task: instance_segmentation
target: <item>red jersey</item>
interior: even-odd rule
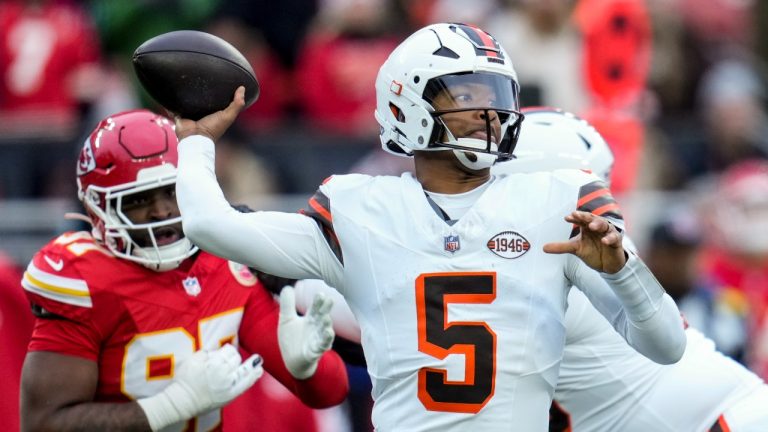
[[[94,241],[88,232],[70,232],[62,235],[45,246],[34,256],[23,277],[22,284],[42,318],[37,320],[29,347],[31,351],[49,351],[86,358],[99,363],[99,379],[94,400],[107,402],[128,401],[156,394],[171,382],[176,365],[201,349],[215,349],[228,342],[240,346],[247,352],[260,354],[264,360],[264,369],[309,405],[324,408],[340,403],[346,395],[348,386],[345,368],[338,354],[328,351],[321,360],[317,372],[310,380],[296,381],[284,366],[277,339],[278,305],[247,268],[203,252],[187,260],[179,268],[164,272],[157,272],[114,256]],[[222,411],[216,410],[197,417],[197,430],[220,428]],[[65,319],[43,319],[47,316]]]
[[[33,324],[34,318],[29,309],[28,303],[20,286],[21,272],[10,259],[0,254],[0,394],[4,395],[0,399],[0,418],[3,422],[3,426],[8,430],[19,430],[19,387],[21,370]]]
[[[252,387],[229,404],[223,409],[224,427],[224,432],[241,432],[258,431],[281,432],[319,432],[318,421],[315,411],[303,404],[293,395],[268,374],[264,374]]]
[[[33,113],[38,113],[37,119],[44,116],[49,124],[61,124],[75,121],[78,108],[77,98],[73,91],[72,74],[85,65],[95,65],[100,59],[99,39],[91,20],[84,10],[75,6],[53,2],[45,2],[32,6],[33,2],[3,1],[0,10],[0,112],[9,117],[8,126],[13,126],[15,119],[24,120]]]

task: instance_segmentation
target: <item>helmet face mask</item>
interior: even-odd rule
[[[459,159],[468,152],[484,162],[472,164],[471,169],[487,168],[497,160],[510,158],[516,141],[522,117],[519,111],[518,85],[516,74],[505,52],[492,36],[478,28],[462,24],[443,24],[430,25],[416,32],[397,47],[381,68],[376,82],[377,98],[376,118],[380,125],[380,137],[384,151],[403,156],[412,156],[414,151],[439,151],[454,150]],[[452,130],[449,120],[459,115],[474,116],[485,120],[483,126],[469,131]],[[451,104],[438,104],[442,100]]]
[[[177,142],[172,123],[167,119],[145,110],[138,110],[117,114],[101,122],[86,141],[81,152],[77,170],[78,194],[92,222],[94,238],[101,242],[117,257],[138,263],[158,272],[175,268],[197,251],[181,231],[181,221],[173,190],[176,180]],[[143,205],[150,206],[141,196],[161,193],[168,195],[167,202],[171,209],[160,217],[129,217],[129,208],[135,209]]]
[[[505,159],[509,157],[513,137],[506,132],[516,129],[522,120],[517,103],[517,91],[514,81],[501,75],[486,73],[474,73],[472,74],[456,74],[437,77],[430,80],[425,90],[424,98],[435,110],[431,114],[436,124],[430,142],[429,148],[443,150],[447,148],[472,152],[480,151]]]

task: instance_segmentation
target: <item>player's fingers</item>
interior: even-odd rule
[[[233,394],[240,394],[252,386],[263,374],[263,361],[260,355],[256,354],[253,354],[240,365],[233,377],[232,388]]]
[[[606,234],[611,231],[611,224],[604,219],[599,217],[595,217],[588,225],[589,230],[593,232]]]
[[[326,295],[325,293],[320,292],[315,294],[312,305],[310,309],[309,314],[314,317],[320,317],[329,315],[331,309],[333,305],[333,299]]]
[[[601,240],[603,244],[610,246],[621,246],[623,242],[622,235],[616,229],[614,231],[604,236],[603,236]]]
[[[239,86],[236,90],[234,94],[233,99],[225,110],[225,112],[231,113],[238,114],[245,104],[245,86]]]
[[[295,293],[293,287],[289,286],[285,286],[280,293],[279,301],[280,305],[280,316],[289,316],[296,315],[295,300]]]
[[[543,250],[545,253],[556,254],[574,253],[577,251],[577,247],[575,243],[569,242],[551,242],[553,243],[548,243],[543,246]]]
[[[318,352],[322,353],[326,351],[331,348],[333,341],[335,337],[335,333],[331,326],[327,326],[319,335],[318,340]]]
[[[588,212],[580,211],[576,210],[565,216],[565,220],[569,222],[578,224],[583,225],[590,223],[593,219],[594,215]]]
[[[241,362],[241,358],[240,354],[237,349],[232,345],[228,343],[223,346],[212,354],[218,357],[222,363],[226,364],[228,368],[235,369]]]

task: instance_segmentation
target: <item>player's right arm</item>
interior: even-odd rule
[[[179,153],[176,192],[185,234],[200,248],[214,254],[270,274],[296,279],[320,278],[339,289],[342,278],[342,265],[326,241],[325,234],[312,218],[303,215],[272,212],[260,212],[241,214],[230,206],[217,182],[214,167],[215,154],[214,141],[218,140],[234,122],[245,105],[245,88],[241,85],[236,91],[232,101],[227,108],[208,115],[199,120],[176,118],[176,134],[179,140],[178,149]]]
[[[22,284],[32,305],[36,320],[29,351],[25,359],[21,380],[21,430],[27,431],[54,430],[58,431],[91,430],[151,430],[147,419],[138,403],[94,403],[98,382],[97,347],[101,337],[96,329],[89,325],[92,305],[89,287],[72,263],[70,247],[78,251],[94,246],[92,242],[77,240],[77,234],[65,234],[44,248],[34,256],[23,277]]]
[[[216,179],[214,168],[215,147],[212,139],[199,135],[193,135],[183,139],[179,144],[179,167],[176,187],[178,204],[181,212],[185,234],[199,247],[215,255],[256,268],[270,274],[297,279],[320,278],[330,282],[341,281],[341,264],[334,254],[315,220],[302,214],[271,212],[240,213],[228,203]]]
[[[76,356],[66,355],[51,352],[38,351],[27,353],[22,372],[21,395],[21,431],[48,431],[104,430],[151,431],[148,420],[138,403],[99,403],[93,402],[98,380],[98,368],[96,362]]]
[[[63,235],[36,254],[23,276],[22,284],[30,301],[36,320],[21,378],[21,430],[26,431],[72,431],[87,430],[140,431],[159,430],[172,424],[187,421],[203,413],[219,408],[249,388],[262,375],[261,362],[252,358],[241,364],[238,350],[228,345],[211,352],[198,351],[181,363],[167,386],[155,394],[132,401],[109,402],[98,400],[99,374],[98,358],[104,337],[111,330],[99,325],[94,318],[92,293],[87,281],[81,276],[76,262],[81,254],[104,252],[84,233],[69,233]]]

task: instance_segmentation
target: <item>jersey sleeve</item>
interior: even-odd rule
[[[624,338],[633,348],[650,359],[661,364],[676,363],[681,357],[686,347],[686,337],[678,308],[644,263],[634,254],[630,252],[628,261],[620,271],[614,274],[600,273],[590,268],[573,254],[569,256],[568,277],[588,298],[595,307]]]
[[[48,245],[35,254],[27,267],[22,279],[22,285],[30,301],[35,307],[37,315],[50,315],[77,321],[83,321],[90,318],[93,304],[88,283],[81,275],[71,254],[54,243]]]
[[[277,333],[279,314],[279,305],[267,291],[259,286],[254,288],[246,306],[239,337],[242,346],[247,352],[260,354],[264,361],[264,369],[279,381],[307,405],[313,408],[325,408],[336,405],[342,402],[348,393],[349,385],[345,366],[338,354],[329,350],[320,359],[317,370],[311,378],[304,380],[296,380],[286,368],[280,352]]]
[[[308,207],[299,211],[300,214],[303,214],[313,219],[317,224],[326,242],[338,260],[343,264],[343,257],[340,244],[333,227],[333,222],[330,204],[330,199],[322,190],[318,190],[308,201]]]
[[[294,213],[260,211],[252,213],[241,213],[231,207],[217,182],[214,169],[215,148],[211,140],[201,136],[190,136],[179,142],[179,168],[176,187],[178,204],[181,212],[185,234],[202,249],[213,254],[248,266],[273,275],[295,279],[320,278],[334,285],[341,280],[342,265],[327,244],[325,237],[313,218]]]
[[[555,175],[566,182],[579,184],[576,206],[576,210],[587,212],[606,218],[611,223],[620,231],[623,232],[625,228],[624,218],[620,207],[614,198],[607,184],[597,176],[588,172],[577,170],[557,170]],[[570,236],[573,237],[579,233],[578,227],[575,227]]]
[[[93,360],[97,359],[101,337],[101,333],[93,321],[93,306],[90,287],[77,268],[76,257],[59,245],[53,242],[34,255],[25,272],[21,282],[32,307],[33,312],[37,318],[28,350],[34,351],[43,350],[78,356]]]

